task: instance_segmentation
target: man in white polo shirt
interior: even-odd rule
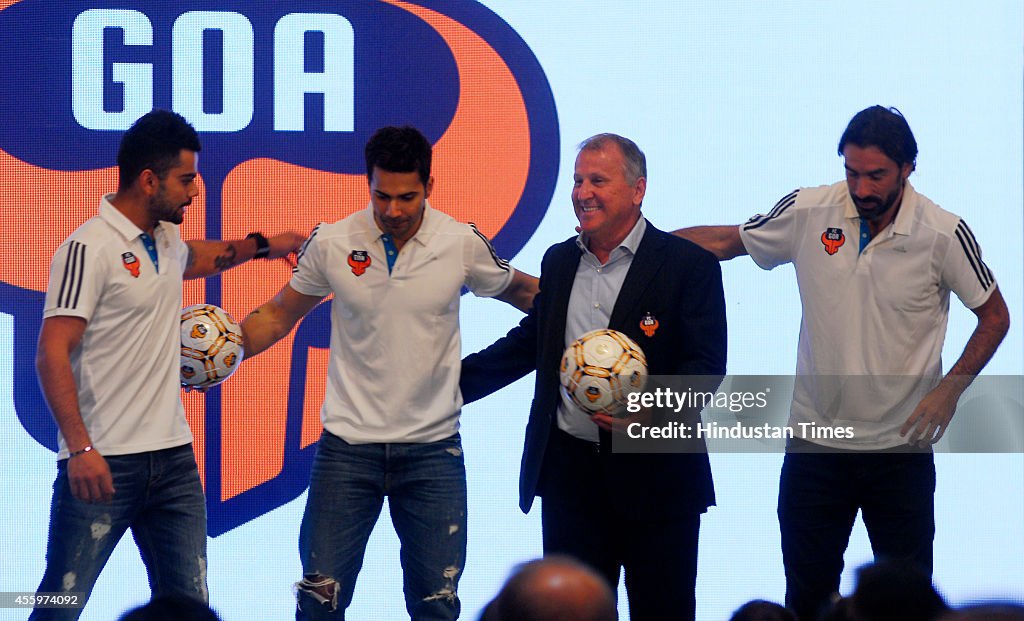
[[[786,603],[803,619],[816,619],[839,585],[844,553],[859,508],[876,557],[909,560],[931,575],[935,473],[931,447],[947,429],[961,394],[990,359],[1009,328],[1008,310],[974,236],[963,221],[916,192],[907,179],[915,168],[917,145],[909,126],[897,109],[874,106],[855,114],[840,140],[838,150],[845,160],[846,181],[829,186],[799,189],[785,196],[768,214],[755,216],[742,226],[685,228],[675,233],[707,248],[723,260],[747,253],[765,270],[790,261],[794,264],[803,308],[790,426],[802,429],[850,427],[853,437],[799,437],[788,444],[780,482],[778,511],[787,584]],[[978,316],[978,325],[955,364],[943,377],[941,359],[951,291]]]
[[[211,276],[255,257],[277,258],[298,250],[304,236],[290,231],[268,239],[257,233],[238,241],[181,241],[178,228],[186,208],[198,193],[196,164],[200,143],[195,130],[178,114],[158,109],[141,117],[124,135],[118,152],[119,182],[117,193],[105,195],[95,216],[78,228],[57,250],[52,261],[37,354],[37,368],[44,395],[59,428],[58,476],[53,488],[46,567],[38,592],[74,592],[86,597],[122,535],[130,528],[138,545],[154,595],[184,595],[207,601],[205,500],[180,397],[179,363],[182,280]],[[29,619],[77,620],[82,608],[35,609]]]
[[[328,295],[334,293],[327,390],[321,412],[324,429],[312,468],[307,503],[300,531],[300,553],[304,576],[297,586],[297,619],[342,619],[351,599],[367,542],[387,495],[395,529],[400,539],[406,607],[411,619],[456,619],[461,608],[456,590],[466,556],[466,479],[459,433],[461,345],[459,327],[459,300],[464,286],[478,296],[495,297],[527,311],[536,292],[536,279],[511,268],[473,226],[460,223],[426,203],[433,185],[430,142],[414,127],[384,127],[371,136],[365,151],[371,203],[363,210],[332,224],[317,225],[300,254],[292,280],[272,300],[255,310],[242,324],[247,357],[260,353],[291,331],[298,321]]]

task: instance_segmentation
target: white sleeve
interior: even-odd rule
[[[996,282],[994,276],[982,259],[981,250],[973,234],[962,218],[957,224],[940,273],[940,282],[943,286],[956,293],[964,305],[971,309],[976,308],[985,302],[996,288]]]
[[[106,270],[104,264],[100,259],[100,249],[97,244],[87,244],[78,239],[68,238],[56,251],[51,261],[50,272],[43,313],[44,317],[64,315],[81,317],[89,321],[101,296],[106,278]]]
[[[296,264],[289,285],[296,291],[304,295],[323,297],[331,293],[330,284],[323,269],[323,254],[322,239],[316,236],[323,223],[320,223],[313,229],[297,255]]]
[[[465,274],[465,284],[474,294],[480,297],[494,297],[504,292],[511,282],[515,272],[506,260],[499,257],[488,239],[473,224],[469,224],[467,233],[463,238],[463,262]]]
[[[794,241],[797,237],[795,229],[797,221],[795,205],[800,190],[798,189],[783,197],[768,214],[754,216],[740,227],[740,236],[745,249],[757,265],[766,270],[794,260]]]

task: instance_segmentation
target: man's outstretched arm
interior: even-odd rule
[[[701,226],[691,227],[675,230],[673,234],[696,244],[715,255],[721,261],[728,260],[748,253],[741,240],[738,224],[731,226]]]
[[[185,242],[188,247],[189,255],[183,278],[187,280],[212,276],[255,258],[262,245],[260,241],[266,241],[266,258],[271,259],[279,258],[298,251],[306,237],[293,230],[259,240],[251,236],[245,239],[228,241],[192,240]]]
[[[512,280],[503,292],[494,298],[505,302],[515,307],[524,312],[529,312],[534,298],[539,290],[537,278],[527,273],[516,270]]]
[[[299,293],[287,283],[273,298],[250,313],[241,324],[243,336],[243,345],[246,359],[256,355],[267,349],[290,332],[300,319],[320,303],[323,298]]]

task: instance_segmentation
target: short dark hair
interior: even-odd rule
[[[430,177],[432,150],[431,144],[419,130],[407,125],[402,127],[386,126],[379,129],[371,136],[365,147],[365,155],[368,179],[372,179],[373,169],[377,167],[390,172],[417,172],[422,183],[426,185]]]
[[[758,599],[749,601],[734,612],[729,621],[797,621],[797,617],[795,613],[788,609],[777,603],[765,600]]]
[[[144,170],[152,170],[162,181],[171,168],[178,164],[181,150],[185,149],[196,152],[202,150],[197,131],[179,114],[166,110],[156,109],[142,116],[127,130],[122,138],[117,156],[117,162],[119,169],[119,189],[123,190],[128,188]]]
[[[852,144],[861,148],[876,147],[901,167],[905,164],[910,164],[912,170],[916,169],[917,144],[909,125],[900,111],[893,107],[887,108],[877,105],[858,112],[851,120],[839,141],[838,154],[843,155],[846,144]]]
[[[849,599],[852,616],[857,619],[870,619],[874,621],[929,621],[935,619],[948,610],[946,603],[934,587],[929,574],[911,561],[890,559],[876,562],[860,567],[857,571],[856,587]]]

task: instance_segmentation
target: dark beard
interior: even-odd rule
[[[852,197],[859,216],[864,220],[870,222],[877,221],[892,209],[900,199],[902,195],[903,185],[901,182],[900,187],[882,201],[871,199],[862,201]],[[866,210],[862,208],[862,204],[875,206],[875,208],[870,210]]]

